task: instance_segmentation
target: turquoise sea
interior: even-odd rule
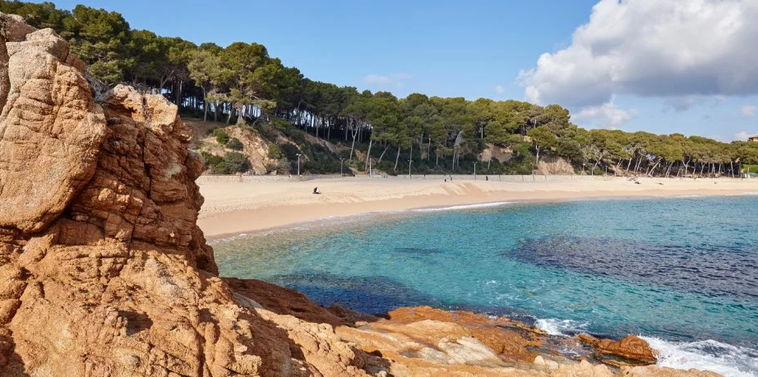
[[[262,279],[299,290],[321,305],[338,305],[370,313],[381,313],[400,306],[427,305],[444,308],[461,309],[512,317],[535,325],[555,335],[572,335],[582,332],[615,338],[635,333],[646,338],[660,353],[660,366],[714,370],[728,376],[758,376],[758,196],[733,197],[687,197],[667,199],[574,201],[557,203],[504,203],[425,210],[323,221],[213,243],[222,275]]]

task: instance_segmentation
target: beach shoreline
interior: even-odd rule
[[[240,181],[231,176],[226,179],[215,177],[211,180],[198,180],[200,191],[206,200],[197,222],[211,242],[243,234],[251,234],[309,223],[336,220],[346,220],[356,216],[385,214],[493,204],[491,203],[559,202],[579,200],[663,198],[709,196],[734,196],[758,193],[758,180],[722,179],[661,179],[643,178],[640,185],[622,178],[585,181],[568,178],[531,182],[509,182],[458,179],[454,181],[368,178],[336,178],[301,181],[284,180],[280,181]],[[312,194],[314,187],[319,187],[320,195]]]

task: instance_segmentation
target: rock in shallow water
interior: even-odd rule
[[[598,358],[607,364],[616,366],[639,365],[651,365],[657,362],[656,353],[645,340],[633,335],[628,336],[618,341],[614,341],[607,339],[599,339],[587,334],[580,334],[577,338],[581,341],[594,347]]]

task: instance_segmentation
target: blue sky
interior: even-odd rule
[[[214,42],[223,46],[235,41],[256,42],[266,45],[271,55],[281,58],[285,65],[298,67],[308,78],[371,90],[388,90],[401,97],[413,92],[442,96],[529,100],[543,104],[558,103],[571,108],[574,122],[585,127],[620,128],[627,131],[642,130],[658,133],[698,134],[727,141],[758,132],[758,96],[758,70],[737,62],[758,56],[746,56],[745,50],[752,50],[758,28],[746,26],[757,7],[735,0],[668,0],[669,8],[656,0],[639,0],[425,1],[245,1],[241,0],[201,1],[86,0],[82,1],[54,1],[59,8],[71,9],[78,3],[120,12],[134,29],[149,29],[161,35],[181,37],[197,43]],[[696,49],[708,48],[715,54],[699,56]],[[640,34],[639,30],[661,30],[660,34]],[[713,18],[704,20],[699,15],[706,10]],[[724,25],[732,26],[728,33],[718,34]],[[708,25],[723,25],[719,30],[709,31]],[[573,35],[582,24],[584,31]],[[723,72],[742,72],[742,76]]]

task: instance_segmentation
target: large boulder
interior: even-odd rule
[[[58,218],[95,172],[100,145],[106,134],[105,118],[94,99],[77,58],[69,53],[67,43],[50,30],[35,30],[24,23],[17,17],[2,15],[0,19],[4,26],[0,39],[0,78],[0,177],[0,240],[8,241],[18,237],[26,237],[47,227]]]
[[[253,300],[233,291],[218,276],[213,254],[196,222],[203,199],[195,182],[203,167],[196,156],[187,151],[191,133],[177,115],[177,108],[160,95],[144,95],[127,86],[118,86],[95,98],[81,61],[69,52],[68,44],[51,30],[34,30],[16,16],[0,15],[0,107],[0,342],[0,375],[6,377],[37,376],[304,376],[308,375],[361,376],[368,356],[338,339],[330,324],[312,324],[261,309]]]

